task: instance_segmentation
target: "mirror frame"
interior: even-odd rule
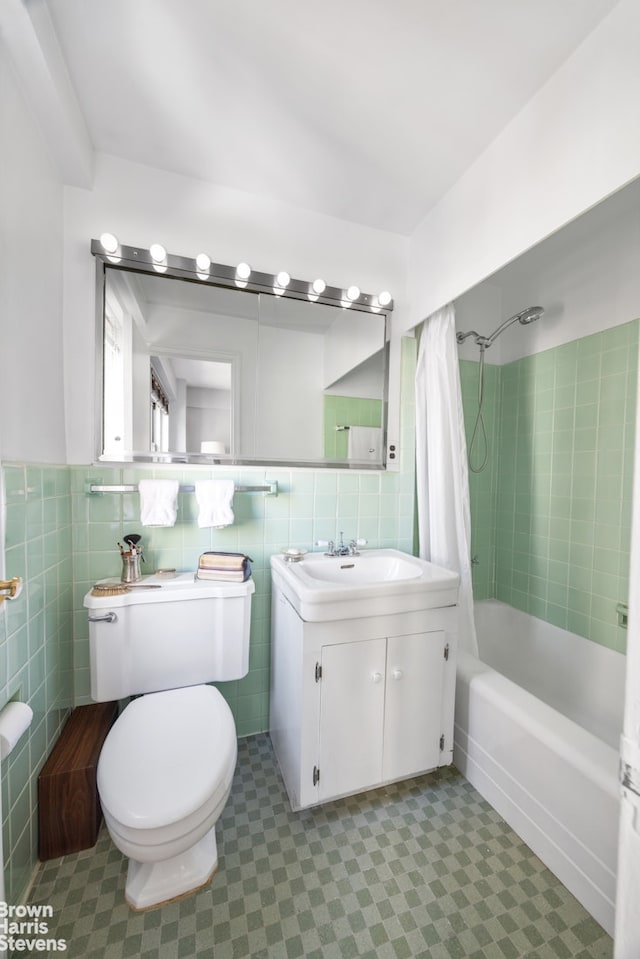
[[[198,271],[195,259],[168,253],[164,262],[159,264],[153,260],[148,249],[119,245],[115,254],[106,253],[100,241],[91,239],[91,252],[96,261],[96,282],[95,417],[96,463],[127,464],[131,463],[245,466],[299,467],[303,468],[383,471],[387,469],[389,383],[390,319],[394,304],[392,299],[387,306],[379,306],[376,295],[361,293],[356,302],[347,302],[346,289],[327,286],[322,294],[310,296],[311,282],[291,279],[285,291],[276,293],[276,275],[253,271],[247,281],[238,281],[235,267],[212,262],[206,274]],[[347,462],[343,459],[299,460],[247,457],[230,455],[220,458],[193,452],[158,452],[150,451],[130,452],[125,459],[104,455],[104,316],[107,268],[156,276],[162,276],[203,285],[289,298],[372,314],[384,318],[383,420],[382,463]]]

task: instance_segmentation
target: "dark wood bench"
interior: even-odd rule
[[[72,712],[61,734],[40,773],[38,782],[39,830],[39,859],[43,861],[93,847],[96,842],[102,818],[102,813],[97,790],[97,763],[103,743],[118,714],[117,701],[76,707]]]

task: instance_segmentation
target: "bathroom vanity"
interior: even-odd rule
[[[364,551],[361,556],[324,556],[316,553],[293,564],[281,556],[272,556],[272,648],[270,734],[292,807],[296,810],[429,771],[452,762],[457,614],[458,575],[394,549]]]

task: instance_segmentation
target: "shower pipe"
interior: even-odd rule
[[[485,469],[488,458],[488,440],[483,413],[484,391],[484,362],[485,352],[505,329],[516,322],[527,325],[539,319],[544,314],[544,309],[539,306],[531,306],[508,318],[492,333],[486,337],[473,330],[465,333],[459,332],[455,335],[458,344],[462,344],[468,337],[472,336],[480,351],[478,387],[478,409],[468,450],[468,461],[469,469],[476,474],[481,472]],[[479,428],[481,432],[483,447],[482,461],[479,466],[474,466],[472,462],[474,448]]]

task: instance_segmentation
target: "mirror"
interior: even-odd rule
[[[386,311],[332,305],[325,296],[311,303],[308,294],[278,295],[258,286],[219,285],[165,272],[107,259],[98,261],[102,384],[99,459],[117,462],[168,462],[336,466],[379,469],[384,466],[387,368]]]

